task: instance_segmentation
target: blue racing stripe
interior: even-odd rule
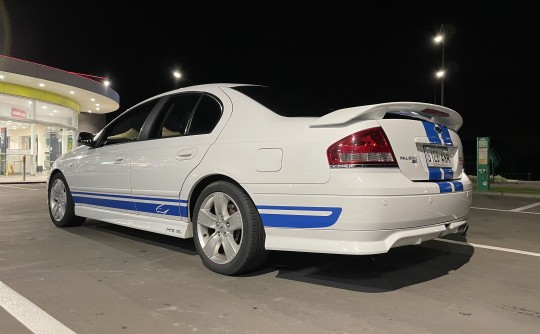
[[[439,137],[439,135],[435,129],[435,124],[430,122],[424,121],[422,121],[426,134],[431,144],[440,144],[442,143]]]
[[[75,204],[86,204],[106,207],[113,208],[128,210],[132,211],[136,211],[135,204],[131,201],[125,201],[108,199],[96,198],[85,197],[73,195],[73,199]]]
[[[282,206],[256,206],[259,210],[263,209],[293,211],[311,211],[316,212],[325,211],[329,211],[332,213],[327,216],[301,215],[276,214],[270,213],[261,213],[260,215],[264,226],[269,227],[303,228],[322,228],[331,226],[336,223],[342,211],[342,208],[328,207],[304,207]]]
[[[439,182],[437,183],[439,187],[441,193],[453,192],[452,184],[449,182]]]
[[[453,179],[453,172],[452,168],[443,168],[444,177],[442,177],[446,180],[451,179]]]
[[[456,192],[459,191],[464,191],[462,182],[452,182],[452,183],[454,186]]]
[[[441,133],[443,140],[444,144],[449,146],[453,146],[453,144],[449,131],[447,127],[442,125],[439,125],[440,129],[441,127],[442,133]]]
[[[443,173],[442,173],[440,168],[430,167],[428,168],[429,174],[429,180],[442,180],[443,178]]]

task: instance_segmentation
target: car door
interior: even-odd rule
[[[137,150],[132,157],[131,175],[132,192],[137,210],[142,215],[156,216],[171,219],[182,219],[186,222],[187,214],[187,199],[180,199],[179,195],[182,185],[189,174],[201,161],[210,146],[216,139],[220,129],[223,125],[216,127],[222,116],[223,102],[213,94],[196,93],[181,93],[169,96],[168,100],[163,104],[155,118],[154,124],[148,135],[148,140],[140,142]]]
[[[113,121],[103,129],[94,148],[90,148],[84,153],[76,164],[71,180],[76,189],[72,192],[76,205],[88,205],[117,210],[127,210],[135,214],[136,210],[131,194],[131,188],[130,165],[139,140],[139,136],[148,117],[158,100],[156,99],[139,105],[127,111]]]

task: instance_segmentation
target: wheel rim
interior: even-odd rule
[[[67,197],[66,188],[64,184],[60,179],[56,179],[53,183],[50,192],[50,196],[49,200],[50,210],[53,217],[56,221],[62,220],[65,214],[67,205]]]
[[[208,259],[217,264],[224,264],[228,263],[234,259],[238,253],[242,240],[242,227],[243,229],[242,217],[237,205],[231,197],[222,192],[214,192],[205,198],[199,210],[197,218],[197,236],[203,251]]]

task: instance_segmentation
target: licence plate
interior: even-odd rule
[[[447,147],[445,148],[428,146],[424,146],[424,150],[427,163],[428,167],[432,167],[447,168],[451,167],[451,162]]]

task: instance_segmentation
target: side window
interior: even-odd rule
[[[179,136],[184,135],[190,118],[194,108],[201,96],[200,94],[193,94],[185,93],[172,96],[169,99],[161,109],[159,117],[160,121],[156,122],[158,126],[150,133],[150,138],[161,138]]]
[[[197,106],[190,125],[188,129],[188,135],[205,134],[210,133],[214,128],[217,124],[221,117],[222,113],[222,106],[216,99],[211,97],[207,95],[203,95],[202,99]]]
[[[137,141],[142,127],[147,117],[157,103],[159,99],[156,99],[145,103],[132,109],[115,119],[110,125],[105,128],[105,137],[103,141],[103,145],[107,145],[126,142]]]

